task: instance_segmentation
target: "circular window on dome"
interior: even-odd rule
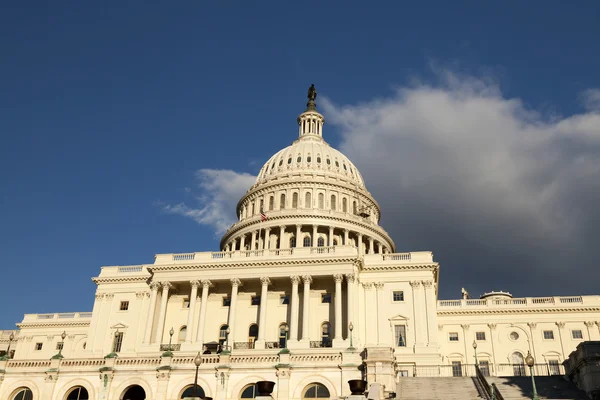
[[[519,338],[519,334],[516,332],[514,331],[509,334],[509,338],[514,341],[518,340]]]
[[[297,163],[301,163],[302,158],[300,157],[302,156],[298,156],[297,159]]]
[[[307,163],[311,163],[311,156],[307,156]]]
[[[331,163],[329,157],[326,161],[326,162],[329,166]]]
[[[319,163],[320,165],[321,161],[321,157],[319,156],[317,156],[317,163]]]

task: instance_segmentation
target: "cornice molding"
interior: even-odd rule
[[[600,312],[600,307],[581,307],[577,308],[542,308],[514,309],[497,309],[475,310],[453,310],[437,311],[437,316],[456,315],[479,315],[502,314],[537,314],[544,313],[542,314],[563,313],[577,313]]]
[[[152,277],[149,275],[145,276],[129,277],[96,277],[92,278],[92,281],[97,284],[106,283],[113,283],[136,282],[146,282]]]
[[[62,321],[60,322],[46,322],[48,323],[40,322],[24,322],[16,324],[19,329],[28,328],[33,328],[42,327],[46,328],[51,327],[80,327],[89,326],[91,321],[78,321],[66,322]]]

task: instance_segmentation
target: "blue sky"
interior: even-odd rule
[[[594,293],[596,283],[575,278],[580,274],[595,277],[592,265],[596,259],[599,186],[595,167],[600,151],[597,113],[600,98],[598,2],[567,3],[556,1],[512,2],[384,2],[366,7],[366,2],[198,2],[63,2],[6,3],[0,16],[0,136],[0,178],[0,242],[3,289],[0,294],[0,328],[11,328],[26,313],[91,311],[95,286],[89,278],[98,274],[100,266],[151,263],[155,253],[217,250],[219,244],[214,221],[187,218],[165,211],[165,206],[183,204],[190,209],[211,209],[233,214],[234,195],[198,169],[227,170],[254,175],[271,154],[288,145],[296,135],[295,117],[303,110],[307,86],[316,84],[321,108],[327,119],[325,139],[348,154],[364,175],[369,189],[382,204],[383,224],[394,236],[399,251],[431,249],[442,266],[440,298],[459,297],[461,285],[476,293],[501,288],[521,296]],[[394,119],[416,108],[424,117],[413,124],[421,127],[453,115],[487,135],[444,135],[444,146],[433,136],[393,132],[399,151],[427,136],[436,143],[436,150],[421,158],[432,162],[394,165],[394,151],[387,158],[375,157],[390,132],[355,121],[346,122],[345,116],[371,112],[386,104],[390,120],[399,127],[406,119]],[[451,190],[465,186],[464,176],[435,173],[450,168],[457,171],[491,171],[489,176],[469,176],[475,207],[456,211],[464,201]],[[473,162],[480,150],[497,146],[508,149],[501,158],[505,163],[486,165],[497,153],[486,153],[486,160]],[[520,141],[535,129],[537,137],[554,137],[531,150]],[[529,196],[509,207],[492,203],[529,190]],[[530,204],[540,204],[534,230],[527,232]],[[472,152],[453,158],[466,144],[479,143]],[[390,172],[391,182],[384,182],[380,169]],[[423,192],[423,198],[404,198],[408,193]],[[383,199],[391,183],[393,200]],[[505,184],[508,190],[483,196]],[[407,235],[402,224],[410,224],[414,235]],[[452,160],[435,168],[438,160]],[[567,277],[559,266],[570,268]],[[434,123],[434,132],[445,131]]]

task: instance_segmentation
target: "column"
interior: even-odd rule
[[[284,237],[285,229],[285,225],[282,225],[281,227],[280,225],[279,243],[279,247],[280,249],[284,248]],[[287,245],[285,246],[286,248],[287,246]]]
[[[427,330],[428,336],[427,345],[437,347],[437,339],[438,335],[435,329],[435,318],[437,314],[437,310],[435,302],[435,295],[434,284],[432,280],[427,280],[422,282],[424,288],[425,304],[426,310],[425,315],[425,319],[427,326]]]
[[[565,359],[565,354],[563,340],[563,332],[562,332],[565,326],[565,323],[563,322],[556,322],[556,326],[558,327],[559,337],[561,348],[561,353],[562,359]]]
[[[376,306],[375,292],[373,289],[373,282],[364,282],[362,283],[365,293],[365,303],[366,317],[365,326],[367,327],[365,340],[367,346],[372,346],[376,344],[376,331],[372,328],[377,326],[377,316],[375,312],[373,312]]]
[[[537,323],[528,322],[527,324],[530,329],[530,335],[532,351],[532,355],[536,361],[537,360],[538,360],[536,352],[535,343],[535,338],[533,330],[536,329],[537,325]]]
[[[413,314],[415,338],[415,346],[422,346],[423,342],[423,336],[425,333],[421,325],[421,313],[420,305],[422,296],[419,296],[421,281],[411,281],[410,284],[412,288],[413,304]]]
[[[359,256],[363,254],[363,244],[362,240],[363,236],[362,233],[358,233],[358,244],[357,242],[358,252]]]
[[[240,241],[240,250],[245,250],[245,235],[242,235]]]
[[[354,315],[354,289],[355,275],[352,273],[346,275],[347,287],[347,323],[348,327],[351,321],[355,327],[359,324],[353,319]],[[350,336],[350,332],[348,328],[347,333],[347,340]]]
[[[191,286],[191,290],[189,304],[189,309],[187,321],[187,326],[185,342],[191,344],[193,336],[194,319],[196,302],[197,294],[197,290],[200,282],[195,280],[190,282]]]
[[[495,323],[490,323],[486,325],[488,325],[490,332],[490,339],[492,350],[492,355],[493,361],[492,359],[493,369],[494,373],[497,375],[497,364],[497,360],[495,351],[494,340],[494,332],[497,326]]]
[[[377,242],[377,252],[378,254],[382,254],[383,253],[382,249],[382,245],[381,242]]]
[[[155,341],[162,345],[162,338],[164,327],[166,314],[166,310],[168,298],[168,294],[169,290],[172,286],[169,282],[161,282],[162,289],[162,293],[160,309],[159,314],[157,327],[155,337]]]
[[[465,354],[465,364],[471,364],[471,360],[473,360],[472,362],[474,365],[474,353],[472,357],[468,355],[469,349],[473,347],[469,344],[473,342],[467,339],[467,332],[470,328],[470,325],[466,324],[461,324],[461,327],[463,331],[463,338]],[[465,368],[467,368],[466,365]]]
[[[374,252],[374,239],[373,237],[369,237],[369,247],[368,254],[373,254]]]
[[[148,315],[147,319],[146,330],[144,336],[144,343],[149,344],[151,340],[152,328],[153,324],[156,305],[156,301],[158,289],[160,285],[158,282],[152,282],[150,285],[151,290],[150,303]]]
[[[303,314],[302,337],[302,341],[306,342],[310,342],[309,335],[309,318],[310,296],[310,285],[312,281],[312,277],[310,275],[306,275],[302,277],[304,285],[303,294]]]
[[[344,231],[344,243],[342,244],[347,245],[349,244],[349,231],[350,230],[346,229]]]
[[[333,237],[334,229],[331,225],[329,228],[328,242],[328,246],[333,246]]]
[[[263,248],[266,250],[268,250],[270,246],[270,229],[268,226],[265,230],[265,239],[263,243]]]
[[[251,240],[251,245],[250,249],[253,250],[257,250],[258,248],[256,240],[257,238],[257,231],[253,231],[252,233]]]
[[[232,346],[235,339],[235,316],[238,291],[238,287],[240,286],[241,282],[238,278],[231,278],[230,280],[232,287],[231,292],[231,296],[229,310],[228,326],[230,330],[229,338],[230,346]],[[225,350],[230,350],[229,348]]]
[[[588,339],[586,340],[594,341],[598,340],[597,331],[595,328],[595,322],[593,321],[586,321],[585,323],[587,330],[588,335]]]
[[[334,341],[342,341],[342,288],[343,274],[336,274],[333,276],[335,283],[335,328]]]
[[[376,328],[376,334],[377,344],[381,343],[379,324],[380,318],[380,310],[382,309],[381,302],[382,294],[384,286],[384,283],[380,282],[374,284],[376,291]]]
[[[296,236],[295,234],[296,242],[296,246],[294,247],[302,247],[301,229],[302,225],[296,225]]]
[[[291,307],[290,328],[290,332],[289,341],[297,341],[298,337],[299,311],[299,301],[298,286],[300,282],[300,276],[291,276],[292,288]]]
[[[317,230],[318,226],[317,225],[313,225],[313,229],[311,241],[311,247],[316,247],[317,245]]]
[[[211,281],[207,280],[203,280],[202,283],[203,288],[202,291],[201,307],[197,333],[196,337],[197,343],[198,341],[202,347],[203,344],[203,340],[205,325],[206,314],[207,302],[209,291],[211,285]]]
[[[266,325],[266,312],[268,300],[268,286],[271,282],[268,277],[260,277],[261,285],[260,311],[259,316],[259,328],[257,341],[264,344],[265,339]]]

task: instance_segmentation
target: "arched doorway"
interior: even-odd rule
[[[287,323],[284,322],[279,325],[278,332],[279,344],[279,348],[286,348],[287,346],[287,337],[289,329]]]
[[[12,400],[33,400],[33,395],[32,391],[28,388],[27,387],[18,388],[15,394],[12,398]]]
[[[253,349],[254,349],[254,343],[256,340],[258,336],[258,325],[256,324],[251,324],[248,331],[248,348]]]
[[[304,399],[329,399],[330,395],[329,390],[323,385],[319,383],[311,383],[304,389],[302,397]]]
[[[126,389],[121,397],[121,400],[145,400],[146,398],[146,394],[144,390],[141,386],[137,385],[133,385],[131,386],[130,386]]]
[[[519,352],[514,352],[511,356],[511,362],[513,366],[513,372],[514,376],[524,376],[525,374],[524,358],[523,355]]]
[[[78,386],[71,389],[67,397],[66,396],[66,400],[89,400],[89,397],[88,392],[84,387]]]
[[[255,384],[250,384],[243,388],[240,394],[240,399],[250,399],[255,398],[257,393]]]
[[[183,399],[187,397],[195,397],[193,396],[204,398],[205,396],[205,392],[201,386],[199,385],[196,386],[196,394],[194,394],[194,384],[187,386],[183,391],[179,397],[179,399]]]
[[[186,338],[187,332],[187,325],[186,327],[185,325],[180,328],[178,336],[178,343],[184,343]]]

